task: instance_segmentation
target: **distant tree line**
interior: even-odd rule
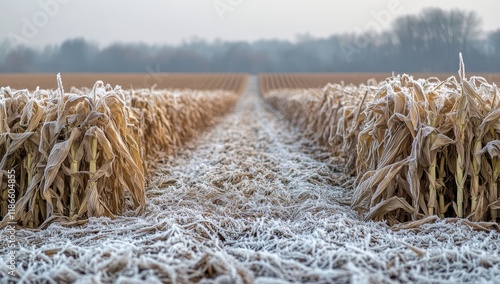
[[[270,72],[455,72],[458,67],[458,53],[463,52],[469,72],[500,72],[500,29],[489,33],[482,32],[482,19],[474,12],[455,10],[446,11],[436,8],[427,8],[418,14],[399,17],[393,23],[391,29],[381,32],[369,31],[359,34],[339,34],[326,38],[316,38],[306,35],[299,36],[296,42],[280,40],[262,40],[254,42],[226,42],[218,41],[210,42],[200,39],[193,39],[179,46],[154,46],[143,44],[113,44],[101,49],[97,45],[82,39],[70,39],[57,46],[48,46],[41,50],[20,46],[9,49],[7,39],[0,51],[0,72],[246,72],[251,73]]]

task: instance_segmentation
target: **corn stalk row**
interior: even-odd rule
[[[15,222],[21,227],[42,228],[56,220],[74,224],[84,222],[90,217],[106,216],[112,218],[131,208],[136,215],[142,213],[146,205],[145,190],[146,181],[154,167],[155,157],[172,153],[200,131],[214,123],[215,119],[230,110],[238,99],[240,89],[234,91],[226,90],[198,91],[182,90],[123,90],[119,87],[114,88],[99,81],[90,89],[73,89],[65,94],[59,75],[57,91],[38,89],[32,93],[26,90],[12,90],[8,87],[0,89],[0,193],[0,227],[4,227],[10,222]],[[14,196],[9,196],[8,173],[14,169],[16,183]],[[10,197],[15,200],[15,208],[8,207]]]
[[[368,220],[386,220],[391,225],[426,219],[435,220],[432,216],[443,218],[466,218],[471,221],[481,222],[480,227],[497,227],[500,204],[498,190],[500,182],[500,101],[499,89],[481,77],[465,78],[464,66],[461,60],[459,78],[451,77],[443,81],[436,78],[416,79],[406,74],[390,77],[378,84],[373,80],[361,85],[328,84],[322,89],[284,89],[272,90],[263,93],[265,100],[301,129],[313,140],[330,148],[332,156],[342,157],[345,162],[345,172],[356,177],[352,206]]]

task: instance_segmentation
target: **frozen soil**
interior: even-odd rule
[[[337,283],[397,283],[401,282],[446,283],[468,282],[485,283],[500,281],[500,234],[496,232],[478,232],[456,223],[448,224],[443,221],[425,225],[416,230],[394,231],[382,222],[364,222],[348,205],[351,192],[346,188],[352,181],[340,172],[340,160],[331,157],[326,149],[313,145],[265,103],[259,95],[256,78],[251,78],[247,90],[233,112],[222,119],[218,125],[203,133],[175,156],[164,160],[150,181],[146,213],[138,217],[124,216],[111,220],[106,218],[92,219],[85,225],[69,227],[56,223],[41,231],[20,230],[16,231],[18,274],[22,282],[60,283],[65,282],[98,283],[102,282],[137,283],[201,282],[206,283],[275,283],[302,282]],[[0,260],[0,278],[7,283],[8,272],[6,260],[4,256]],[[0,254],[5,255],[8,249],[0,245]]]

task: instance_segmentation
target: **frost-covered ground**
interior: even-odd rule
[[[247,92],[237,106],[235,112],[222,119],[217,126],[203,134],[175,157],[168,158],[152,179],[153,186],[148,190],[148,209],[141,217],[120,217],[116,219],[92,219],[82,227],[66,227],[56,224],[43,231],[18,230],[16,236],[20,243],[17,252],[18,272],[24,282],[62,283],[76,281],[87,283],[111,282],[124,283],[200,282],[237,283],[253,282],[258,283],[310,282],[337,283],[389,283],[393,282],[452,283],[500,283],[500,234],[472,231],[464,226],[439,222],[422,226],[419,230],[394,232],[383,223],[364,222],[346,205],[351,194],[340,186],[350,181],[336,170],[336,162],[326,151],[301,138],[301,134],[265,105],[257,93],[257,82],[253,77]],[[6,258],[1,256],[0,265],[1,282],[7,282]],[[0,246],[0,254],[6,254],[6,248]]]

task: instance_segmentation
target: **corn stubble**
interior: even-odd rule
[[[98,81],[92,89],[71,89],[70,93],[65,93],[58,74],[58,89],[54,91],[40,90],[31,93],[26,90],[15,91],[8,88],[0,88],[0,163],[1,197],[0,208],[1,228],[11,221],[7,205],[7,171],[14,168],[16,172],[16,202],[14,219],[20,227],[42,228],[56,220],[74,224],[85,222],[86,218],[105,216],[112,218],[128,209],[133,209],[135,214],[140,214],[146,206],[145,186],[148,173],[154,168],[153,157],[163,153],[170,154],[202,129],[212,124],[216,118],[229,110],[236,102],[239,96],[237,92],[228,90],[210,91],[123,90],[119,87],[113,88]]]
[[[386,220],[391,225],[409,222],[435,221],[437,217],[444,218],[468,218],[468,224],[479,229],[498,228],[497,221],[500,205],[498,193],[500,170],[500,97],[498,88],[481,77],[465,78],[465,69],[461,58],[459,78],[451,77],[443,81],[436,78],[416,79],[408,75],[393,76],[377,84],[373,80],[358,86],[338,84],[329,84],[322,89],[283,89],[263,91],[264,98],[316,141],[329,147],[333,156],[342,156],[345,160],[345,172],[356,176],[352,206],[368,220]]]

